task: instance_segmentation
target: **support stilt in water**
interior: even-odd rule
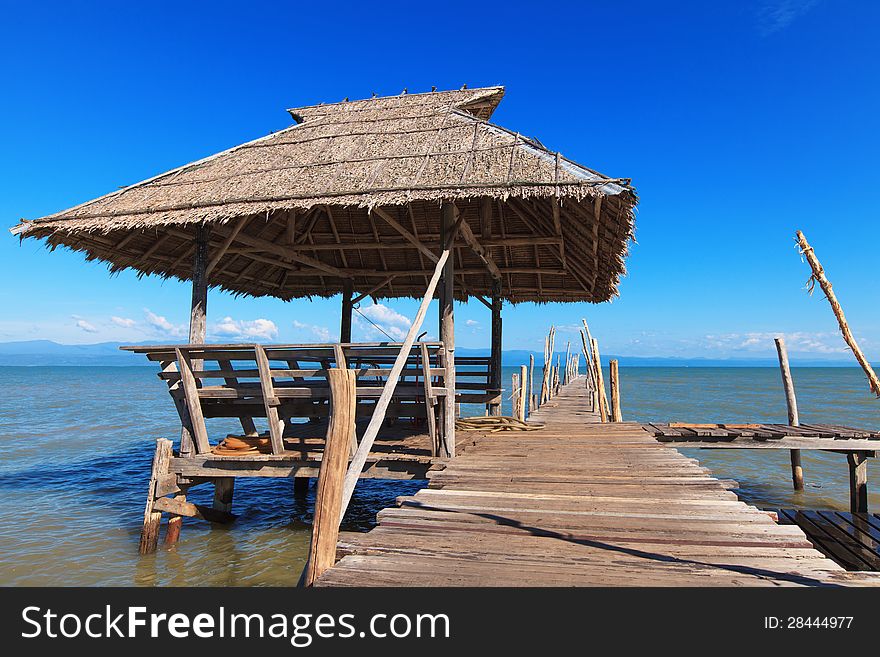
[[[219,477],[214,479],[214,493],[212,506],[215,510],[232,513],[235,477]]]
[[[170,514],[166,529],[164,542],[166,546],[174,545],[179,541],[182,524],[182,516],[175,514]],[[174,501],[179,502],[186,503],[186,495],[182,493],[174,496]]]
[[[164,439],[158,439],[156,446],[156,450],[153,457],[151,475],[149,483],[144,518],[139,547],[139,554],[152,553],[157,549],[162,512],[154,510],[157,483],[160,477],[168,472],[170,462],[172,454],[172,444],[170,440]]]
[[[788,420],[790,426],[799,426],[799,418],[794,386],[789,364],[784,338],[778,337],[775,340],[779,360],[782,379],[786,397]],[[790,450],[790,454],[793,488],[798,491],[804,489],[804,481],[800,450]]]
[[[846,455],[849,468],[850,498],[851,513],[868,513],[867,466],[867,456],[862,452],[853,452]]]
[[[310,479],[307,477],[294,477],[294,483],[293,487],[294,493],[294,497],[299,498],[305,497],[309,489],[310,483]]]

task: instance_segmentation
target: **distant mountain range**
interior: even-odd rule
[[[92,344],[66,345],[47,340],[32,340],[0,343],[0,366],[144,366],[151,365],[143,356],[119,350],[120,342],[108,342]],[[621,367],[778,367],[776,358],[738,358],[726,359],[626,356],[609,354],[603,356],[604,363],[613,358],[619,360]],[[528,364],[530,354],[534,355],[536,364],[541,365],[544,353],[524,350],[505,350],[501,361],[506,367]],[[853,367],[857,364],[852,360],[830,360],[814,358],[800,358],[792,356],[792,365],[803,367]],[[489,349],[457,348],[456,353],[460,355],[489,355]]]

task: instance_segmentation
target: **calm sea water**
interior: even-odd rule
[[[306,500],[295,500],[288,480],[238,479],[235,494],[236,523],[222,527],[186,519],[179,545],[145,557],[136,555],[154,439],[177,436],[179,429],[166,389],[150,368],[85,367],[49,368],[0,367],[0,585],[294,585],[306,558],[314,485]],[[624,419],[666,421],[785,421],[786,411],[778,370],[767,368],[621,368],[621,385]],[[848,509],[847,463],[842,455],[803,453],[807,489],[801,493],[791,491],[788,452],[773,450],[686,450],[718,475],[740,481],[739,494],[749,502],[766,506]],[[802,422],[834,423],[873,428],[880,426],[880,403],[870,395],[860,370],[845,368],[795,368],[794,373]],[[393,503],[395,496],[416,492],[425,482],[385,482],[373,480],[359,483],[344,528],[359,531],[370,527],[378,510]],[[192,489],[191,500],[209,502],[211,490]],[[238,427],[214,420],[210,429],[218,434]],[[871,509],[878,509],[880,494],[871,494]],[[505,368],[505,383],[517,369]]]

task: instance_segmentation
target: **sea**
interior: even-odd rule
[[[142,557],[137,551],[154,440],[179,436],[179,423],[164,384],[150,367],[8,367],[0,369],[0,586],[295,586],[307,556],[315,480],[306,498],[294,499],[291,480],[239,479],[236,483],[234,509],[238,520],[224,527],[186,518],[179,544]],[[786,403],[777,368],[621,367],[622,412],[625,420],[708,422],[786,422]],[[845,456],[838,454],[803,452],[806,490],[793,492],[787,450],[685,450],[719,477],[738,480],[741,499],[761,507],[848,509],[848,476]],[[880,427],[880,402],[870,394],[862,371],[855,368],[793,368],[801,422],[841,424],[874,429]],[[374,525],[376,513],[402,495],[413,494],[427,482],[361,480],[343,524],[344,531],[365,531]],[[870,487],[877,467],[869,460],[869,505],[874,511],[880,503],[880,485]],[[190,500],[210,504],[211,486],[191,490]],[[209,429],[217,436],[239,428],[214,419]],[[505,368],[503,377],[508,387],[515,368]],[[482,414],[482,409],[465,407],[462,414]],[[505,398],[504,414],[510,414],[510,400]]]

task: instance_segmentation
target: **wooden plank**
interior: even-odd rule
[[[157,510],[167,512],[179,516],[192,517],[223,524],[228,524],[235,520],[236,516],[230,513],[205,506],[193,504],[182,500],[165,497],[162,497],[155,500],[153,508]]]
[[[311,586],[319,576],[335,563],[336,546],[343,509],[343,492],[346,468],[355,420],[355,376],[349,369],[336,368],[327,373],[332,392],[332,413],[327,435],[324,456],[318,478],[313,525],[308,561],[301,582],[306,586]]]
[[[270,371],[268,358],[262,346],[256,345],[254,349],[256,360],[260,374],[260,384],[262,392],[262,397],[269,428],[270,440],[273,454],[280,454],[284,451],[283,438],[283,424],[278,412],[279,399],[276,395]]]
[[[192,373],[192,364],[188,354],[184,348],[175,349],[176,358],[181,376],[181,381],[184,397],[190,420],[196,452],[200,454],[208,453],[211,449],[195,379]]]

